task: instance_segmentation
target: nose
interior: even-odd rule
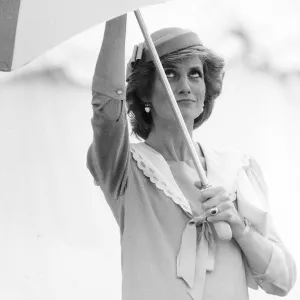
[[[181,94],[190,94],[191,92],[190,84],[189,80],[187,76],[182,76],[179,81],[178,84],[178,93]]]

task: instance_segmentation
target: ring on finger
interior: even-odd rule
[[[217,207],[216,206],[212,208],[211,207],[210,211],[209,211],[211,216],[213,216],[217,215],[219,211]]]

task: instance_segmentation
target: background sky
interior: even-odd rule
[[[7,300],[120,299],[121,282],[119,232],[111,212],[99,188],[95,187],[91,176],[85,166],[86,152],[92,138],[91,122],[91,95],[90,88],[94,67],[101,44],[104,26],[100,24],[73,38],[52,50],[25,67],[12,73],[0,73],[0,134],[1,138],[0,157],[0,221],[2,225],[0,231],[0,297]],[[227,66],[222,95],[218,98],[212,118],[193,134],[195,139],[213,146],[238,148],[254,155],[263,168],[270,190],[270,205],[276,227],[285,244],[294,256],[299,267],[300,253],[298,228],[299,194],[298,190],[300,162],[299,156],[300,70],[300,4],[298,0],[270,1],[175,0],[141,10],[150,32],[164,27],[173,26],[189,28],[197,32],[204,43],[226,58]],[[126,59],[130,57],[133,46],[143,40],[134,15],[130,12],[128,20]],[[300,286],[298,282],[286,299],[295,300],[300,298]],[[254,300],[275,299],[260,291],[250,292]]]

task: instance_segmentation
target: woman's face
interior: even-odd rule
[[[203,111],[206,89],[204,78],[203,66],[202,62],[198,56],[193,56],[193,57],[185,59],[174,64],[170,65],[165,64],[164,66],[165,72],[183,117],[186,122],[193,122]],[[147,101],[152,103],[152,115],[154,123],[160,119],[168,120],[172,121],[176,120],[163,85],[157,73],[155,75],[155,81],[153,87],[153,92],[151,96]]]

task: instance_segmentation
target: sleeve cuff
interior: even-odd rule
[[[251,270],[253,277],[258,284],[259,286],[264,285],[264,283],[273,284],[282,290],[288,290],[288,286],[289,278],[287,278],[288,274],[289,274],[286,269],[286,266],[282,263],[286,261],[285,256],[282,250],[278,247],[276,247],[273,243],[273,247],[271,259],[267,268],[264,274],[260,274],[255,272],[256,271]]]
[[[92,86],[92,90],[95,92],[108,96],[110,98],[118,100],[125,100],[125,90],[124,86],[114,86],[111,84],[111,80],[105,79],[105,78],[94,75]]]

